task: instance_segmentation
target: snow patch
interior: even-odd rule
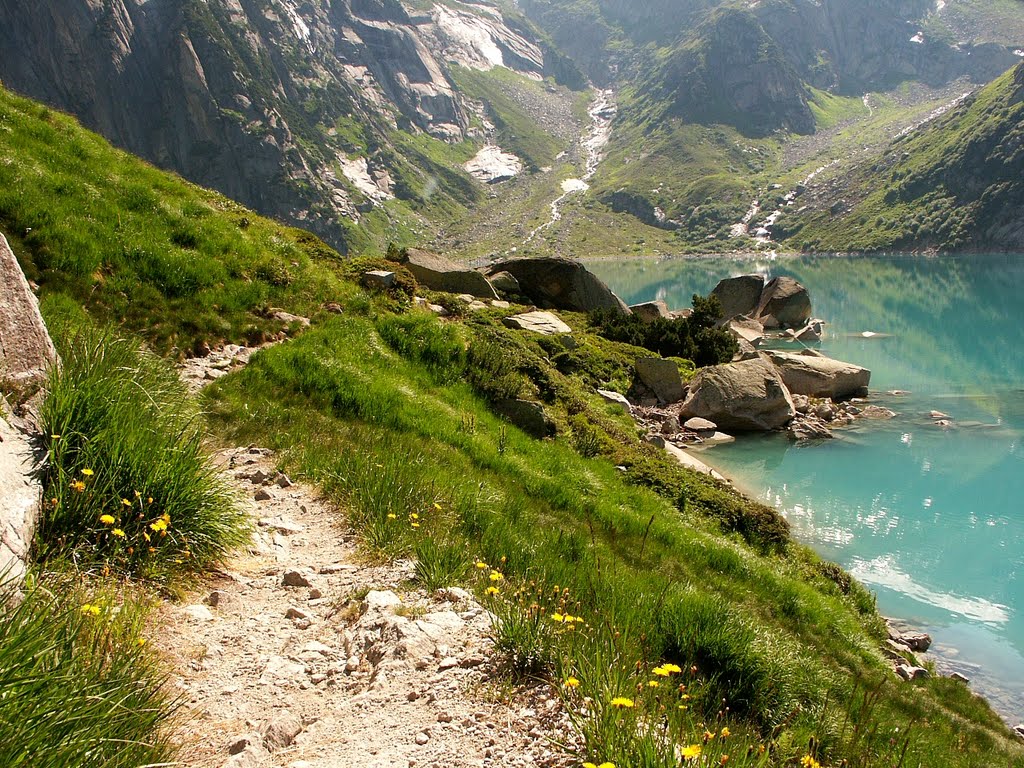
[[[584,192],[590,190],[590,185],[581,179],[577,179],[573,178],[564,180],[561,185],[561,189],[565,193]]]
[[[522,172],[523,168],[522,162],[518,156],[504,151],[497,145],[487,145],[481,149],[473,159],[464,164],[464,168],[469,174],[486,183],[498,183],[513,178]]]

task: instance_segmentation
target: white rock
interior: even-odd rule
[[[192,620],[199,622],[209,622],[214,620],[214,615],[206,606],[200,605],[191,605],[183,608],[183,613]]]

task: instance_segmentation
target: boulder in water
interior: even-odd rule
[[[722,310],[721,316],[722,320],[727,320],[740,315],[750,315],[757,310],[766,284],[762,275],[751,274],[721,280],[710,294],[718,299]]]
[[[792,419],[796,412],[789,392],[779,374],[771,364],[760,358],[708,367],[699,371],[690,384],[689,393],[680,410],[683,417],[700,417],[712,421],[720,427],[729,431],[768,431],[782,427]]]
[[[816,354],[794,353],[773,350],[767,353],[791,393],[840,400],[866,394],[871,374],[869,370],[854,364],[835,360]]]
[[[756,313],[766,327],[772,327],[769,318],[773,319],[776,325],[786,328],[804,328],[810,319],[812,308],[810,298],[806,288],[794,279],[786,276],[780,276],[769,281],[764,287]]]

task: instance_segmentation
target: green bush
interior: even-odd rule
[[[169,765],[174,752],[162,727],[177,707],[168,696],[165,677],[138,632],[145,612],[132,600],[120,605],[115,595],[90,596],[72,585],[48,582],[30,586],[24,599],[17,599],[12,585],[0,588],[0,766],[43,768],[134,768],[145,765]]]
[[[88,329],[61,345],[62,367],[51,375],[48,394],[41,411],[48,458],[43,478],[45,503],[36,538],[36,554],[43,560],[61,555],[80,565],[170,584],[175,576],[193,573],[219,560],[233,547],[245,541],[245,519],[202,451],[203,433],[196,408],[174,372],[165,362],[139,349],[133,342]]]
[[[714,327],[720,315],[720,305],[716,296],[703,298],[695,294],[693,298],[693,314],[686,318],[657,318],[649,323],[634,315],[626,315],[608,310],[600,310],[590,314],[589,322],[598,334],[612,341],[623,342],[650,350],[664,357],[678,357],[693,361],[698,367],[728,362],[738,350],[737,342],[727,330]]]

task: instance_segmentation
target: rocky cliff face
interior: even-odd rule
[[[364,211],[397,195],[416,202],[417,188],[450,169],[436,169],[395,154],[388,137],[392,132],[425,133],[450,143],[466,138],[470,117],[444,68],[448,60],[483,69],[501,64],[539,78],[545,67],[545,55],[534,41],[509,28],[498,11],[480,6],[439,7],[413,16],[396,0],[328,0],[316,3],[287,0],[56,0],[42,4],[0,1],[0,21],[6,33],[5,54],[0,57],[0,78],[9,87],[71,112],[120,146],[196,182],[214,188],[260,211],[314,230],[344,251],[347,227]],[[472,197],[472,187],[465,182],[448,185],[445,193]]]

